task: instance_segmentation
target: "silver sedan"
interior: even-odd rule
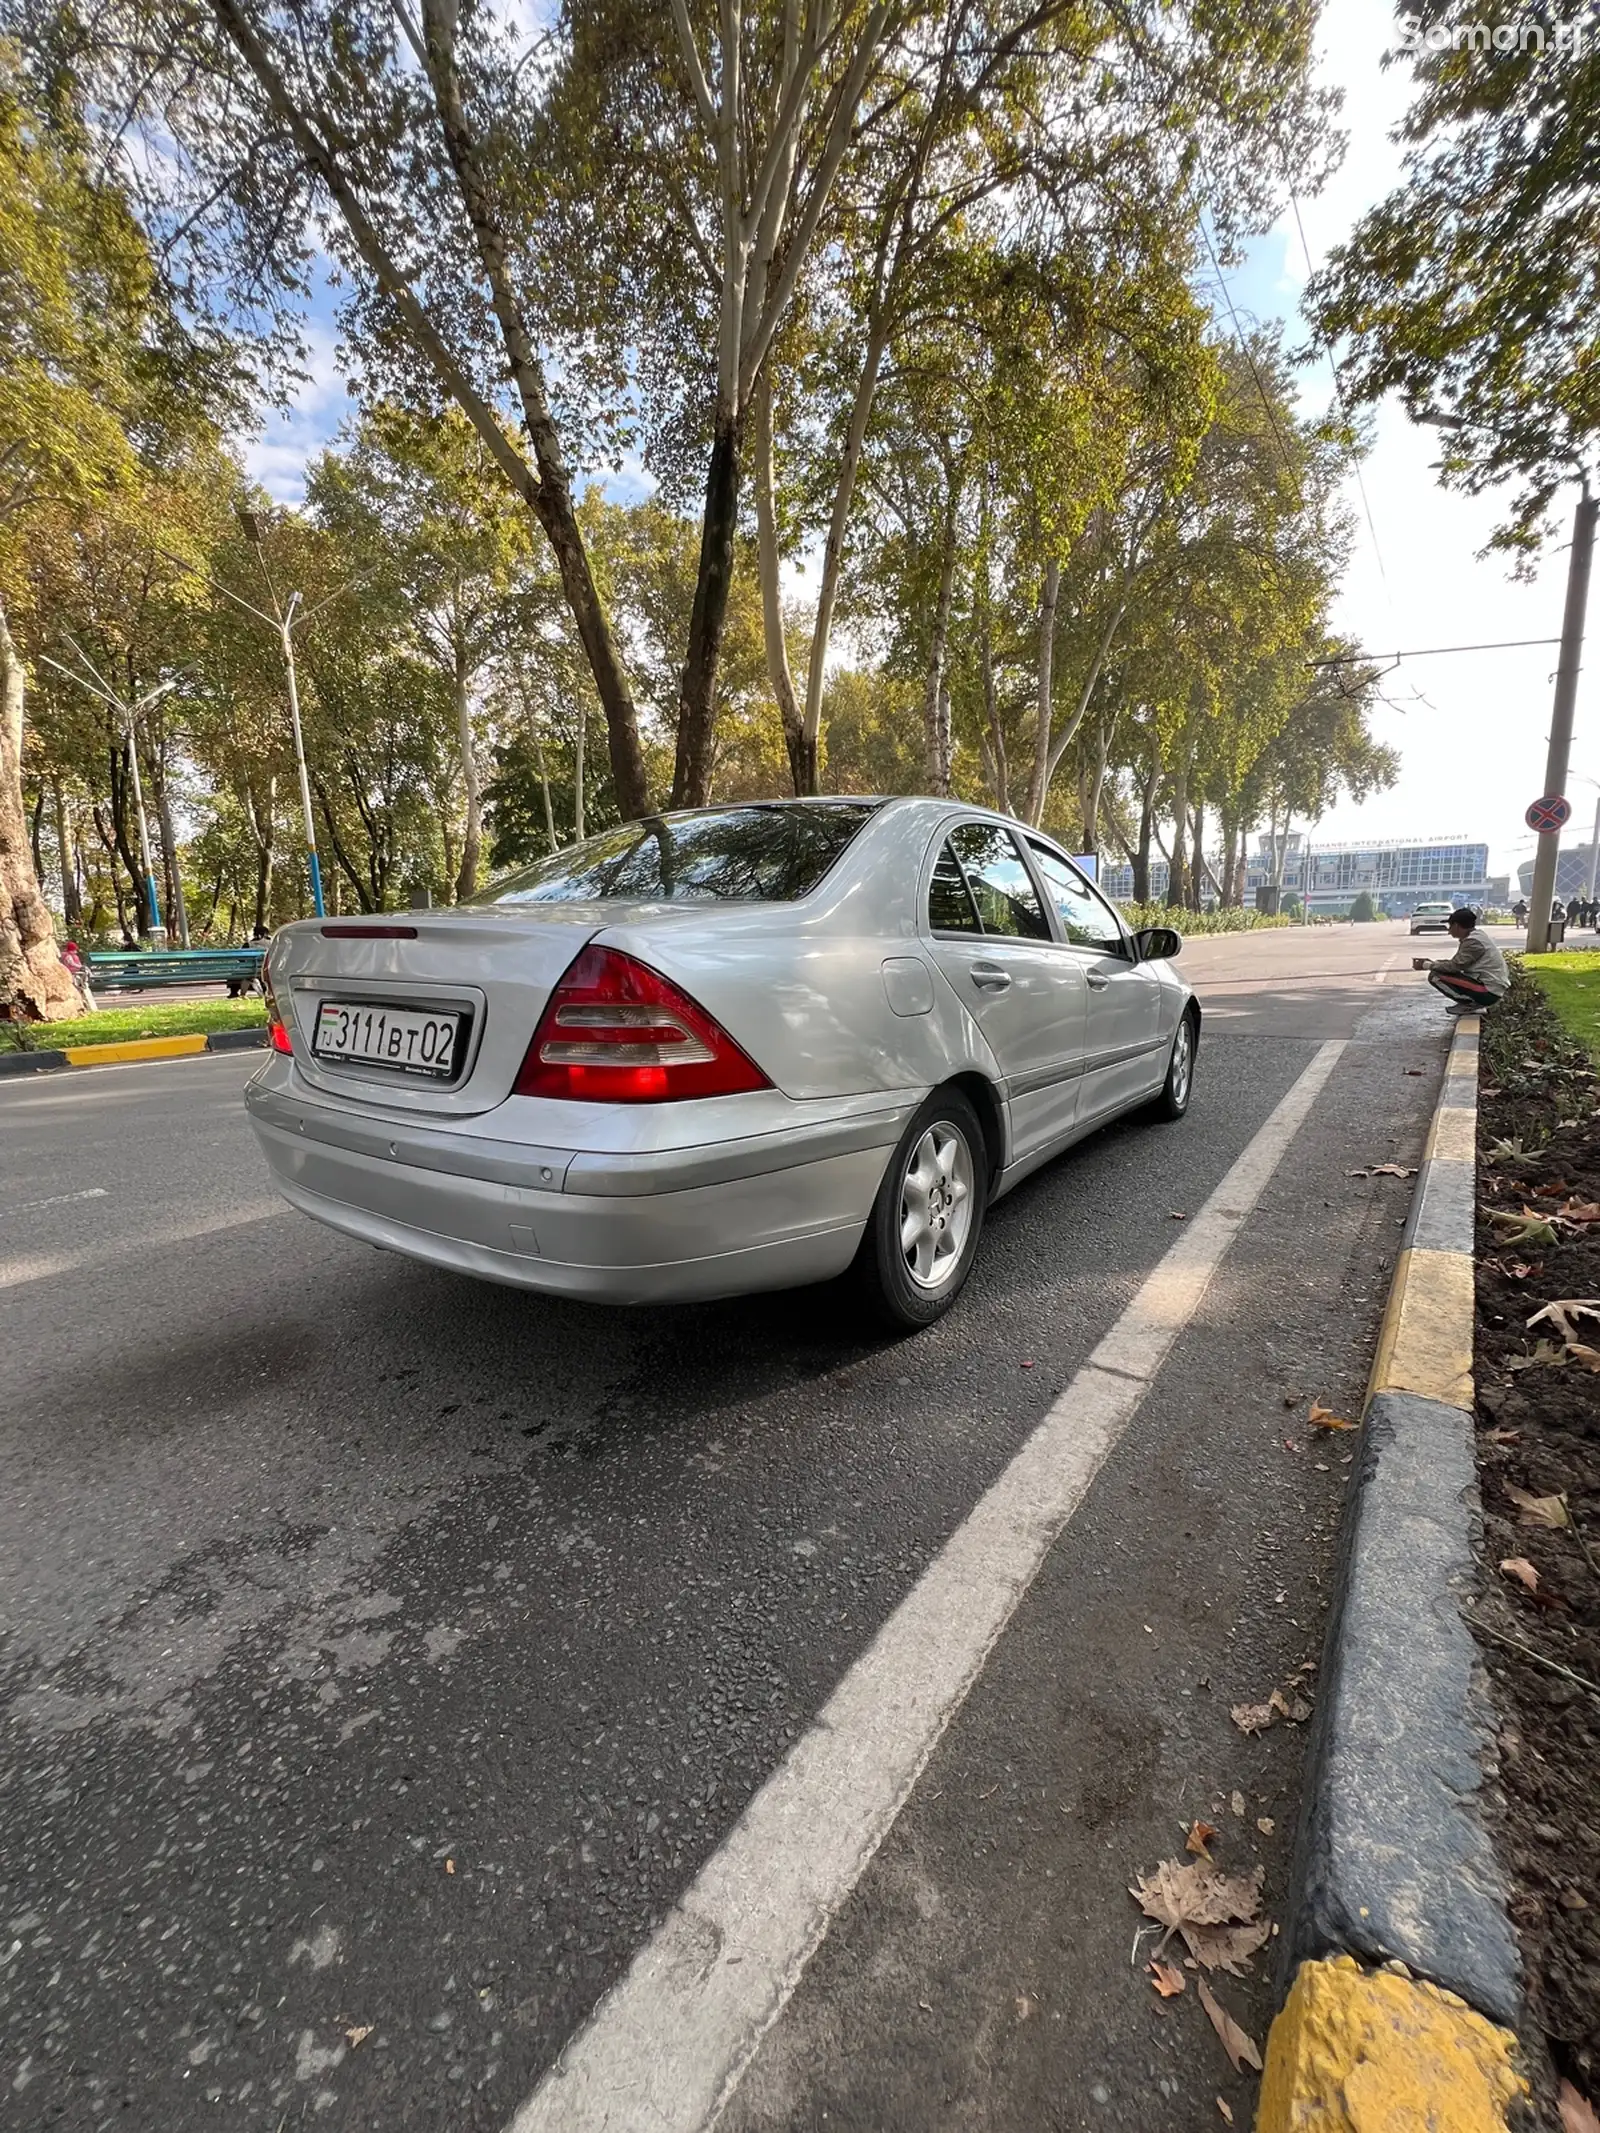
[[[540,1290],[623,1304],[714,1297],[856,1275],[892,1324],[919,1327],[947,1309],[968,1277],[988,1204],[1075,1140],[1142,1105],[1174,1120],[1188,1109],[1200,1009],[1171,963],[1182,942],[1164,927],[1136,935],[1049,838],[998,815],[947,801],[909,798],[761,802],[665,815],[611,830],[502,880],[472,904],[446,911],[299,921],[277,933],[267,963],[272,1049],[245,1100],[276,1185],[296,1208],[352,1236],[436,1265]]]

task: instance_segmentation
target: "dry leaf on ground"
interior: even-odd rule
[[[372,2032],[372,2025],[358,2025],[345,2029],[345,2035],[351,2048],[357,2048]]]
[[[1560,1217],[1569,1222],[1580,1225],[1600,1223],[1600,1202],[1583,1203],[1574,1197],[1569,1199],[1559,1210]]]
[[[1174,1933],[1180,1934],[1192,1957],[1208,1968],[1222,1967],[1238,1975],[1248,1967],[1248,1959],[1270,1938],[1270,1923],[1258,1919],[1263,1868],[1257,1867],[1250,1876],[1228,1876],[1207,1860],[1188,1865],[1164,1859],[1150,1876],[1140,1876],[1130,1891],[1148,1916],[1168,1929],[1155,1953],[1159,1955]]]
[[[1291,1723],[1298,1724],[1304,1723],[1312,1714],[1312,1705],[1298,1693],[1286,1699],[1281,1691],[1275,1688],[1268,1699],[1270,1707]]]
[[[1348,1170],[1346,1175],[1355,1178],[1381,1177],[1390,1176],[1400,1178],[1409,1178],[1417,1175],[1417,1168],[1390,1162]]]
[[[1148,1966],[1154,1988],[1163,1999],[1176,1996],[1186,1991],[1186,1981],[1181,1970],[1172,1965],[1152,1960]]]
[[[1229,2125],[1234,2124],[1234,2113],[1226,2101],[1219,2095],[1215,2099],[1219,2111],[1225,2122]]]
[[[1198,1993],[1201,2003],[1237,2073],[1246,2065],[1260,2072],[1263,2064],[1260,2053],[1254,2042],[1213,1995],[1203,1978],[1198,1981]]]
[[[1209,1841],[1217,1835],[1216,1826],[1197,1819],[1189,1828],[1186,1840],[1186,1851],[1207,1860],[1212,1857],[1208,1849]]]
[[[1600,1349],[1580,1342],[1567,1342],[1566,1355],[1568,1359],[1591,1373],[1600,1373]]]
[[[1314,1428],[1332,1431],[1344,1431],[1353,1430],[1357,1425],[1349,1420],[1339,1416],[1332,1410],[1314,1402],[1311,1407],[1308,1420]]]
[[[1564,1349],[1552,1340],[1540,1339],[1531,1354],[1507,1357],[1505,1364],[1507,1372],[1513,1374],[1530,1369],[1539,1368],[1562,1367],[1567,1359]]]
[[[1245,1797],[1241,1790],[1236,1789],[1231,1793],[1230,1800],[1231,1812],[1237,1817],[1243,1817],[1246,1806]]]
[[[1244,1733],[1254,1735],[1265,1731],[1271,1726],[1276,1715],[1273,1704],[1268,1702],[1260,1704],[1242,1704],[1232,1707],[1230,1715],[1234,1724]]]
[[[1563,1528],[1570,1524],[1565,1497],[1559,1494],[1540,1496],[1508,1484],[1506,1494],[1523,1514],[1523,1522],[1551,1528]]]
[[[1562,1339],[1569,1342],[1577,1339],[1582,1329],[1576,1322],[1586,1317],[1600,1323],[1600,1298],[1567,1298],[1550,1301],[1525,1320],[1529,1329],[1543,1321],[1548,1321]]]
[[[1569,2080],[1563,2078],[1558,2093],[1557,2102],[1563,2133],[1600,2133],[1600,2118],[1591,2104]]]
[[[1256,1825],[1258,1830],[1262,1835],[1271,1836],[1275,1830],[1275,1819],[1267,1817],[1258,1817]]]
[[[1500,1561],[1498,1567],[1501,1573],[1517,1581],[1530,1592],[1537,1592],[1539,1584],[1539,1574],[1536,1567],[1527,1558],[1508,1558]]]

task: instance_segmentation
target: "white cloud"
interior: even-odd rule
[[[303,496],[307,464],[332,438],[351,408],[343,372],[339,368],[337,336],[329,325],[313,320],[304,329],[308,352],[307,375],[288,407],[270,417],[259,437],[247,445],[243,454],[246,473],[280,503],[298,504]]]

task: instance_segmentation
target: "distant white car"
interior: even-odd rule
[[[1454,907],[1449,901],[1418,903],[1411,916],[1409,933],[1413,936],[1427,932],[1448,933],[1448,922]]]
[[[276,1184],[295,1207],[344,1232],[433,1264],[559,1294],[624,1303],[710,1297],[829,1279],[855,1264],[893,1324],[928,1324],[966,1281],[988,1203],[1073,1141],[1140,1105],[1176,1120],[1188,1107],[1201,1012],[1171,962],[1182,942],[1166,927],[1133,933],[1066,855],[1031,827],[946,800],[908,798],[751,803],[632,822],[541,861],[461,909],[301,921],[278,932],[267,961],[272,1050],[245,1099]]]

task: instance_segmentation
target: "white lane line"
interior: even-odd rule
[[[676,1906],[512,2121],[509,2133],[699,2133],[713,2125],[843,1903],[884,1838],[1003,1630],[1198,1306],[1225,1251],[1251,1213],[1345,1047],[1343,1040],[1325,1043],[1007,1468],[943,1548]]]
[[[0,1221],[13,1216],[61,1205],[108,1197],[108,1188],[91,1188],[21,1203],[0,1207]]]

